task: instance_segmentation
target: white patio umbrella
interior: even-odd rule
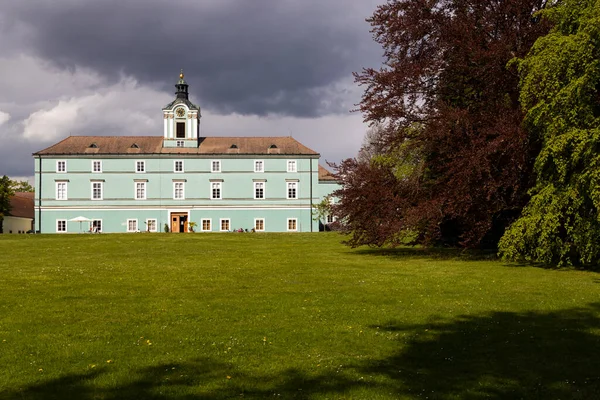
[[[80,234],[81,232],[81,223],[84,222],[91,222],[92,220],[88,218],[81,216],[80,216],[73,218],[68,220],[68,221],[75,222],[79,222],[80,224]]]

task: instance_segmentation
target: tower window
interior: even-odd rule
[[[176,137],[179,138],[185,138],[185,122],[177,122],[176,127]]]

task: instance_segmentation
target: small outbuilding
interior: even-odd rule
[[[2,223],[3,225],[3,233],[11,233],[15,234],[20,233],[26,233],[33,229],[34,217],[34,192],[17,192],[10,198],[10,204],[11,208],[8,215],[4,216]]]

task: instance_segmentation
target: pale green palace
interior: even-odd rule
[[[197,232],[218,232],[240,230],[274,232],[313,232],[319,230],[320,222],[314,220],[312,207],[326,198],[339,186],[328,171],[319,165],[319,154],[290,137],[200,137],[200,108],[189,100],[187,84],[182,73],[176,87],[176,98],[163,109],[163,136],[71,136],[35,154],[35,229],[41,233],[111,232],[188,232],[192,227]],[[323,223],[333,222],[330,215]]]

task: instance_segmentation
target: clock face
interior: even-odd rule
[[[185,113],[185,110],[182,108],[178,108],[176,111],[176,115],[179,117],[183,117]]]

